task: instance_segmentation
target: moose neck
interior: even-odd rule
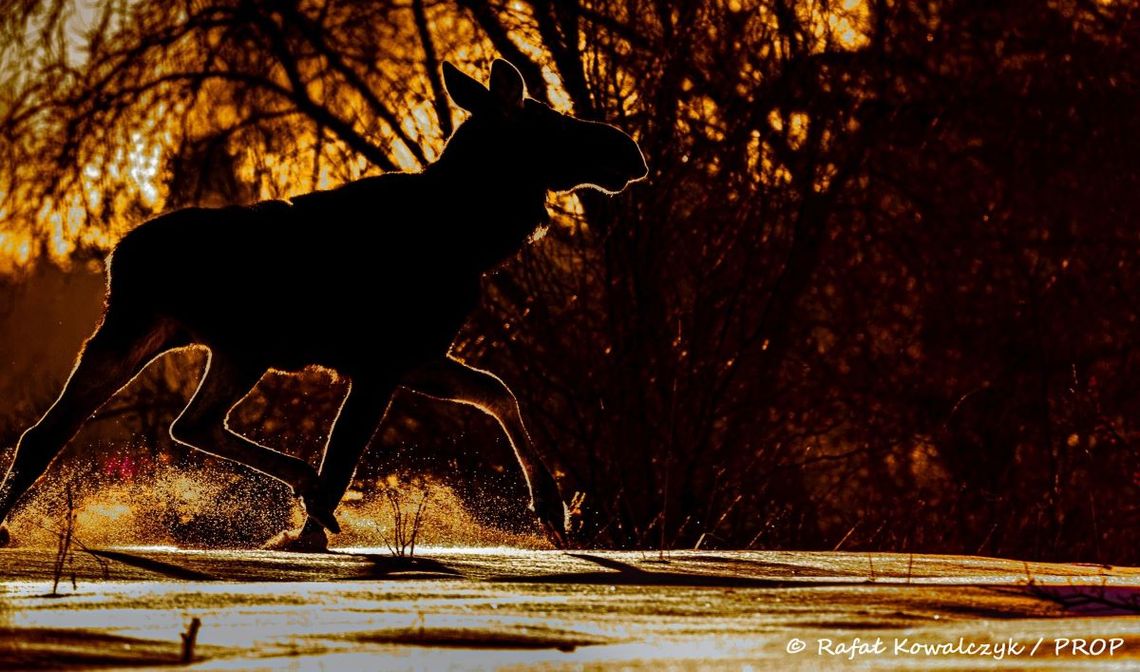
[[[488,161],[482,149],[452,139],[439,159],[423,172],[436,182],[441,194],[450,202],[444,206],[453,211],[455,241],[463,247],[480,270],[488,270],[516,253],[527,241],[537,227],[545,223],[548,215],[545,208],[546,190],[540,179],[526,171],[492,159]]]

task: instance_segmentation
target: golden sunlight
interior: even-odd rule
[[[231,97],[222,81],[207,81],[197,101],[161,102],[144,113],[124,136],[108,135],[108,142],[86,149],[76,183],[41,203],[34,214],[26,210],[0,219],[0,272],[10,272],[31,262],[41,248],[57,263],[65,263],[77,249],[109,249],[125,233],[147,217],[167,207],[169,185],[186,142],[242,123],[244,102]],[[324,189],[377,171],[377,165],[358,152],[359,143],[309,124],[290,124],[288,142],[256,145],[252,136],[236,133],[229,151],[233,157],[232,174],[249,198],[280,198],[313,189]],[[322,59],[305,59],[297,66],[313,79],[305,94],[337,115],[346,110],[346,118],[359,117],[359,111],[390,102],[393,115],[375,121],[376,128],[364,130],[365,137],[374,132],[397,169],[416,170],[438,157],[443,141],[427,82],[386,93],[390,101],[364,100],[353,88],[329,86],[325,73],[329,64]],[[837,3],[796,5],[798,14],[815,38],[816,48],[856,49],[867,44],[869,9],[865,0],[843,0]],[[511,43],[538,65],[550,104],[559,111],[572,111],[573,102],[543,44],[532,5],[524,2],[511,3],[504,24]],[[441,55],[459,62],[485,60],[497,50],[469,24],[469,19],[438,5],[427,10],[428,27],[438,35]],[[99,19],[98,2],[80,1],[66,31],[77,64],[87,59],[87,42]],[[710,98],[701,96],[683,104],[692,112],[676,122],[692,131],[691,118],[701,120],[702,131],[721,138],[726,120]],[[610,72],[611,65],[602,54],[590,54],[584,41],[579,46],[594,76],[616,81],[629,105],[637,105],[637,87],[622,84],[622,72]],[[798,142],[807,119],[793,114],[791,141]],[[226,167],[205,163],[204,170],[220,171]],[[392,30],[412,30],[412,25],[396,23]],[[633,47],[625,40],[619,47],[624,53]],[[209,43],[222,46],[212,31]],[[410,21],[407,11],[394,15]],[[272,80],[272,86],[283,86],[283,80]]]

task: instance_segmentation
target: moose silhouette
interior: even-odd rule
[[[391,173],[280,201],[214,209],[192,208],[169,212],[139,226],[119,241],[108,261],[107,293],[102,321],[83,348],[58,400],[19,440],[14,459],[0,490],[0,525],[88,418],[155,358],[168,350],[191,345],[205,346],[209,354],[195,394],[169,430],[179,443],[250,467],[287,483],[306,508],[306,524],[289,542],[297,550],[325,549],[328,531],[340,531],[334,512],[350,483],[358,461],[399,386],[435,399],[473,405],[496,419],[510,441],[531,493],[531,506],[547,535],[557,546],[566,543],[569,513],[553,477],[532,445],[513,393],[498,377],[449,357],[450,344],[479,299],[481,276],[515,253],[547,219],[546,193],[592,186],[613,195],[648,174],[644,158],[632,138],[610,125],[573,118],[526,96],[523,80],[514,65],[497,59],[491,67],[489,88],[445,62],[444,81],[452,101],[471,115],[454,131],[439,159],[418,173]],[[303,460],[267,448],[228,429],[227,414],[268,369],[297,370],[310,365],[325,366],[350,379],[350,389],[335,422],[318,472]]]

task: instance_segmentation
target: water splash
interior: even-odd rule
[[[285,486],[259,474],[240,473],[225,467],[182,467],[159,464],[150,471],[127,481],[92,477],[90,469],[67,467],[38,486],[31,500],[13,516],[10,526],[14,544],[23,547],[55,548],[59,529],[65,519],[66,483],[74,483],[77,540],[90,547],[102,547],[147,545],[189,548],[257,548],[282,530],[298,528],[304,521],[303,513]],[[484,547],[549,548],[545,540],[537,534],[512,532],[484,523],[465,506],[461,497],[449,486],[435,479],[417,479],[412,482],[391,478],[376,488],[351,491],[336,513],[344,531],[330,540],[334,547],[383,547],[393,539],[394,511],[383,494],[385,488],[394,488],[418,501],[421,491],[429,495],[416,545],[439,547]]]

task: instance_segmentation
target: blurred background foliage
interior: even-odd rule
[[[80,342],[98,318],[102,256],[127,230],[164,209],[283,197],[386,171],[416,169],[433,160],[462,116],[442,90],[438,66],[446,58],[475,75],[499,55],[518,65],[532,96],[582,117],[607,120],[636,135],[651,167],[651,179],[613,200],[595,193],[551,198],[555,226],[485,283],[483,303],[453,347],[468,362],[494,370],[514,387],[539,447],[567,492],[582,491],[596,517],[595,544],[616,546],[883,549],[1139,563],[1140,404],[1139,144],[1140,9],[1122,0],[925,0],[288,0],[12,0],[0,9],[0,441],[5,446],[50,403]],[[477,413],[399,395],[357,478],[364,483],[397,466],[442,476],[504,524],[526,525],[522,481],[494,424]],[[172,446],[164,431],[194,385],[202,355],[189,350],[167,356],[106,407],[66,453],[95,455],[105,475],[125,450],[139,461],[202,462]],[[316,457],[345,384],[313,369],[298,376],[269,374],[236,412],[235,422],[269,445]],[[398,226],[379,210],[359,213],[361,226]]]

